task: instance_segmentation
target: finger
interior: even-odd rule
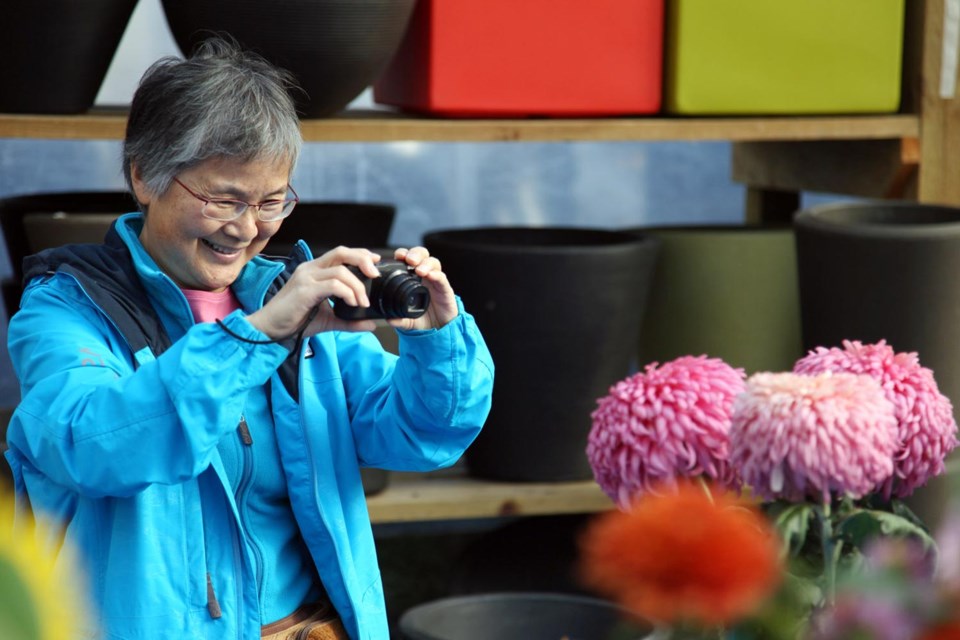
[[[425,277],[432,273],[442,272],[442,266],[439,260],[434,257],[430,257],[416,265],[415,271],[418,276]]]
[[[357,275],[346,266],[343,265],[323,270],[318,275],[317,285],[320,294],[325,298],[334,297],[340,298],[349,305],[366,307],[370,305],[364,284]]]
[[[376,266],[376,264],[380,261],[381,257],[377,254],[367,251],[365,255],[360,256],[359,261],[351,264],[353,264],[359,268],[361,272],[369,278],[374,278],[379,277],[380,273]]]
[[[409,264],[415,266],[417,266],[429,257],[429,251],[425,248],[421,246],[417,246],[410,249],[403,250],[403,257],[396,258],[402,260]],[[396,252],[399,253],[401,249]]]
[[[314,261],[321,267],[329,267],[346,264],[356,266],[363,273],[369,277],[376,277],[378,272],[375,266],[381,259],[380,255],[364,248],[352,248],[344,246],[339,246],[328,251]]]

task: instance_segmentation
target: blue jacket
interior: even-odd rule
[[[388,639],[383,592],[359,470],[364,465],[399,470],[430,470],[453,464],[478,433],[491,404],[493,361],[470,315],[464,313],[440,330],[400,332],[400,358],[383,352],[372,333],[329,332],[313,336],[296,355],[280,344],[253,345],[234,339],[214,324],[194,324],[188,303],[176,285],[160,271],[139,243],[140,214],[127,214],[117,222],[104,245],[74,245],[31,257],[24,267],[32,277],[9,327],[9,349],[23,396],[8,428],[8,456],[20,494],[25,491],[34,510],[49,513],[63,523],[65,537],[84,562],[97,627],[104,637],[130,639],[259,638],[260,620],[251,553],[240,534],[237,508],[217,450],[218,441],[236,431],[247,392],[267,383],[292,508],[325,588],[352,638]],[[247,264],[233,288],[244,309],[258,309],[285,281],[297,261],[310,257],[301,242],[291,264],[259,257]],[[264,339],[239,310],[224,320],[231,331],[252,339]]]

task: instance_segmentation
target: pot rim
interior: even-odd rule
[[[752,224],[730,223],[704,224],[698,223],[687,225],[662,225],[640,226],[634,228],[637,232],[657,234],[664,233],[681,233],[719,235],[751,235],[774,234],[778,235],[789,234],[794,230],[790,223],[772,224]]]
[[[637,640],[652,638],[656,628],[651,622],[640,619],[633,612],[614,602],[593,596],[569,593],[540,591],[499,591],[483,593],[444,597],[413,606],[401,614],[399,622],[401,630],[430,631],[422,629],[414,624],[419,614],[447,608],[452,605],[497,602],[527,603],[537,601],[553,604],[559,604],[598,606],[606,610],[617,613],[639,628],[647,627],[646,635],[640,636]]]
[[[920,237],[939,237],[960,235],[960,208],[941,205],[907,202],[866,201],[868,202],[837,202],[818,205],[801,210],[796,213],[793,220],[795,229],[808,229],[841,234],[883,238]],[[854,221],[838,219],[832,215],[839,211],[864,210],[885,211],[896,218],[892,221]],[[929,222],[917,222],[918,213],[927,213],[935,216],[942,215],[946,219]]]
[[[660,242],[655,236],[638,231],[591,227],[559,226],[501,226],[491,225],[433,230],[425,233],[422,239],[424,246],[431,243],[442,244],[462,250],[481,250],[489,252],[509,252],[514,253],[518,250],[531,253],[550,252],[581,251],[585,249],[613,251],[636,247],[654,247]],[[511,232],[535,235],[541,234],[546,238],[552,234],[559,235],[567,234],[572,237],[585,234],[607,240],[599,242],[563,242],[539,244],[509,243],[499,243],[492,239],[474,240],[470,239],[474,234],[482,239],[486,233],[492,235],[502,232],[507,238]]]

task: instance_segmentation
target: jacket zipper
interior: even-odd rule
[[[242,414],[237,429],[242,443],[250,447],[253,443],[252,436],[250,432],[248,424]]]
[[[263,572],[263,559],[259,549],[246,532],[248,528],[246,520],[246,498],[250,487],[254,461],[252,448],[253,439],[245,416],[241,415],[237,430],[242,445],[242,474],[236,493],[236,499],[238,510],[244,529],[244,536],[245,542],[252,552],[255,560],[255,576],[257,584],[258,596],[263,596],[259,592],[262,586]]]

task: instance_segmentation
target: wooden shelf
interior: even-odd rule
[[[489,142],[616,141],[717,140],[736,141],[870,140],[916,138],[920,135],[920,121],[918,115],[908,114],[854,116],[689,118],[661,117],[557,119],[444,119],[412,116],[385,110],[354,110],[331,118],[304,120],[302,126],[304,138],[310,142],[380,142],[403,141],[438,142]],[[69,139],[123,139],[127,114],[121,109],[104,109],[80,115],[34,115],[0,114],[0,138]]]
[[[391,473],[386,491],[366,499],[372,523],[387,523],[492,518],[512,516],[590,513],[610,510],[615,506],[593,480],[555,483],[515,483],[486,481],[470,478],[460,469],[427,474]]]

